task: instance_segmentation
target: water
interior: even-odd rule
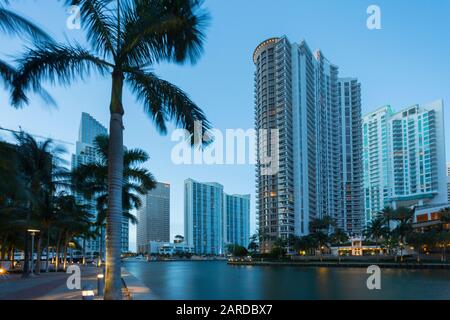
[[[364,268],[335,268],[247,266],[230,266],[221,261],[188,262],[126,262],[124,267],[153,290],[161,299],[176,300],[224,300],[228,299],[239,300],[279,299],[286,300],[333,299],[450,299],[450,270],[415,270],[381,269],[381,290],[367,290],[366,281],[369,276]]]

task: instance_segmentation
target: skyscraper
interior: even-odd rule
[[[194,246],[195,253],[200,254],[222,254],[226,252],[226,245],[233,244],[247,247],[249,242],[250,222],[250,195],[228,195],[223,192],[223,185],[216,183],[201,183],[188,178],[185,182],[185,192],[184,196],[185,200],[185,242],[189,245]]]
[[[222,228],[223,186],[217,183],[200,183],[191,179],[186,179],[184,185],[184,216],[185,242],[189,245],[194,246],[195,253],[200,254],[215,254],[213,255],[223,254],[223,247]]]
[[[260,44],[254,52],[253,59],[256,67],[255,78],[255,125],[258,132],[262,130],[274,130],[278,132],[279,141],[275,141],[268,136],[258,135],[257,190],[257,209],[259,221],[259,231],[262,237],[261,250],[265,252],[270,251],[272,240],[279,237],[286,239],[292,235],[304,235],[309,233],[309,223],[312,218],[330,216],[336,220],[340,226],[350,233],[360,232],[359,218],[361,213],[357,203],[357,173],[360,168],[360,163],[349,167],[344,181],[343,173],[345,148],[345,161],[360,161],[355,154],[360,147],[352,145],[359,143],[355,133],[360,125],[357,120],[361,108],[359,83],[354,79],[338,79],[338,67],[329,62],[320,51],[312,52],[304,40],[299,44],[291,44],[286,37],[268,39]],[[274,153],[278,155],[279,171],[273,174],[264,174],[264,164],[260,161],[263,156]],[[345,126],[345,112],[350,112],[349,127]],[[346,82],[349,90],[349,105],[346,105]],[[344,193],[344,184],[349,191]],[[351,140],[347,144],[347,135]],[[339,91],[339,82],[342,86]]]
[[[250,207],[250,195],[231,195],[223,194],[223,240],[225,245],[230,244],[236,244],[247,248],[249,243],[250,234],[249,233]]]
[[[158,182],[155,188],[149,191],[146,195],[141,197],[142,206],[137,213],[138,222],[137,229],[137,251],[140,253],[148,252],[147,248],[150,241],[170,242],[170,184]]]
[[[450,204],[450,162],[447,162],[447,186],[448,200],[448,204]]]
[[[338,96],[341,108],[342,148],[342,177],[343,189],[341,217],[337,221],[339,227],[347,231],[351,235],[361,235],[364,223],[363,206],[363,167],[362,156],[363,146],[361,128],[362,128],[361,109],[361,87],[356,78],[339,79],[338,86]]]
[[[78,140],[76,143],[76,153],[72,155],[72,169],[74,169],[81,165],[99,161],[100,157],[97,152],[94,145],[95,138],[99,135],[107,135],[108,133],[107,129],[91,116],[87,113],[83,112],[81,118],[79,129]],[[104,252],[105,248],[105,241],[99,237],[94,238],[86,241],[86,246],[85,250],[88,255],[91,255],[100,251],[100,246],[101,244]],[[91,207],[90,211],[94,216],[98,215],[95,209],[95,200],[88,200],[79,194],[75,194],[76,198],[79,203],[86,204]]]
[[[97,120],[87,113],[83,112],[81,118],[78,140],[76,143],[76,153],[72,155],[72,169],[74,169],[80,165],[100,161],[101,159],[94,145],[95,138],[100,135],[107,135],[108,133],[107,129],[97,121]],[[100,250],[100,243],[105,253],[105,238],[101,239],[98,237],[94,239],[86,241],[86,252],[89,254],[98,253]],[[122,222],[121,237],[121,244],[122,252],[127,252],[129,245],[129,224],[128,219],[124,218]],[[77,201],[81,203],[88,204],[92,207],[91,212],[94,216],[98,215],[95,209],[95,201],[85,199],[81,194],[76,194]]]
[[[387,206],[395,207],[404,206],[409,207],[414,206],[445,204],[447,200],[445,168],[445,144],[443,110],[443,100],[421,105],[414,105],[395,113],[390,106],[386,106],[364,116],[363,121],[364,196],[365,210],[365,222],[369,223],[375,213]]]

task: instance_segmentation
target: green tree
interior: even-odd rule
[[[339,252],[341,247],[343,243],[345,243],[349,241],[349,238],[347,234],[343,229],[338,228],[337,227],[331,235],[331,239],[332,243],[337,245],[338,249],[338,259],[339,263],[341,261],[341,257]]]
[[[398,239],[398,241],[400,248],[400,258],[403,262],[403,250],[405,246],[407,241],[407,237],[413,232],[412,223],[414,215],[414,209],[404,208],[406,207],[401,207],[394,210],[393,220],[396,221],[396,226],[390,234]]]
[[[227,252],[231,254],[236,257],[242,257],[247,255],[248,253],[247,249],[245,247],[235,244],[228,244],[227,247]]]
[[[374,240],[376,242],[377,246],[381,247],[381,242],[384,237],[386,239],[389,232],[389,228],[385,225],[385,221],[383,217],[379,215],[374,217],[366,227],[364,234],[366,238]],[[379,260],[379,256],[381,252],[381,250],[380,250],[378,255],[377,256],[377,260]]]
[[[27,195],[27,202],[26,206],[27,210],[22,230],[24,235],[24,256],[25,254],[23,273],[23,277],[29,276],[29,236],[27,229],[31,227],[39,227],[36,222],[42,213],[46,197],[53,192],[61,173],[59,170],[61,160],[59,156],[64,150],[54,144],[50,138],[44,141],[37,141],[30,135],[22,132],[15,135],[18,143],[17,156],[18,166],[24,180],[24,188]],[[38,246],[41,238],[39,236],[38,241]]]
[[[201,53],[204,39],[204,28],[208,16],[200,7],[200,0],[156,0],[152,1],[136,0],[125,1],[99,0],[66,0],[67,4],[81,6],[81,23],[86,33],[90,45],[89,49],[77,45],[51,44],[41,45],[26,52],[20,62],[19,75],[15,78],[12,99],[14,105],[19,106],[26,101],[25,93],[30,89],[34,89],[44,78],[68,86],[73,80],[86,78],[94,70],[102,76],[109,76],[112,84],[110,110],[109,178],[108,210],[106,220],[107,241],[105,299],[122,299],[120,274],[121,266],[120,258],[121,236],[123,162],[123,124],[122,119],[125,111],[122,101],[124,85],[128,85],[136,99],[140,102],[161,133],[166,133],[167,129],[166,122],[172,120],[178,126],[185,128],[191,135],[191,144],[202,144],[201,138],[210,127],[203,112],[187,95],[174,85],[157,77],[151,70],[152,66],[162,61],[182,63],[186,61],[195,62]],[[195,128],[198,134],[193,135]]]
[[[257,252],[259,248],[259,235],[255,233],[250,237],[250,241],[248,246],[248,250],[253,253],[253,254]]]
[[[316,243],[320,253],[320,259],[322,262],[323,256],[323,250],[329,245],[330,239],[330,233],[332,228],[336,226],[335,220],[331,217],[327,215],[321,218],[314,218],[310,221],[309,225],[309,229],[311,234],[312,240]]]

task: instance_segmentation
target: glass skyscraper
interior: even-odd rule
[[[256,67],[255,76],[255,126],[257,131],[266,130],[278,130],[279,141],[275,141],[269,137],[258,135],[258,159],[256,171],[257,189],[257,210],[259,229],[262,240],[260,251],[265,252],[270,251],[272,242],[279,237],[285,239],[292,235],[305,235],[309,233],[309,223],[312,218],[327,216],[333,217],[343,229],[350,233],[359,233],[362,225],[362,209],[357,189],[360,182],[362,161],[356,154],[360,149],[361,140],[355,132],[361,132],[360,121],[361,104],[359,83],[354,79],[338,79],[338,67],[327,60],[321,51],[312,52],[305,41],[291,44],[286,37],[268,39],[260,44],[255,50],[253,58]],[[269,154],[277,154],[279,170],[272,174],[265,174],[261,158]],[[349,102],[346,106],[346,83],[349,87]],[[349,125],[346,126],[345,112],[349,112]],[[343,177],[344,164],[348,173]],[[347,166],[350,162],[355,164]]]
[[[95,138],[99,135],[108,135],[108,130],[94,118],[87,113],[83,112],[81,118],[78,140],[76,143],[76,153],[72,155],[72,169],[74,169],[80,165],[99,161],[100,157],[97,152],[94,145]],[[102,241],[102,251],[105,252],[105,238],[101,239],[99,237],[86,241],[86,253],[91,254],[98,253],[100,250],[100,241]],[[124,218],[122,224],[121,242],[122,252],[127,252],[129,245],[129,224],[128,220]],[[77,201],[81,203],[88,204],[92,207],[91,211],[96,217],[97,213],[95,207],[95,201],[85,199],[81,194],[76,194]]]
[[[138,211],[137,216],[138,220],[137,231],[137,249],[139,253],[145,253],[148,252],[149,241],[170,242],[170,184],[158,182],[155,188],[149,191],[145,196],[141,196],[142,206]]]
[[[390,106],[386,106],[364,116],[363,121],[364,197],[366,225],[372,219],[373,215],[381,210],[386,206],[396,207],[403,206],[407,207],[443,204],[447,202],[445,166],[445,144],[443,112],[443,100],[421,105],[414,105],[395,113]]]
[[[186,179],[184,185],[185,242],[189,245],[193,246],[195,254],[212,254],[216,255],[226,253],[226,244],[235,244],[247,247],[249,240],[250,195],[228,195],[223,192],[223,185],[216,183],[201,183],[191,179]]]
[[[223,207],[223,240],[225,244],[236,244],[247,248],[249,243],[250,234],[249,233],[250,207],[250,195],[230,195],[224,194]]]

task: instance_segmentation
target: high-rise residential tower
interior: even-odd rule
[[[300,44],[292,43],[285,37],[268,39],[260,44],[254,52],[253,59],[256,67],[255,78],[255,128],[259,132],[257,144],[258,163],[256,168],[257,192],[257,209],[260,233],[262,238],[261,252],[270,251],[273,240],[279,237],[286,239],[292,235],[304,235],[309,233],[309,223],[311,219],[330,215],[349,233],[359,232],[361,228],[358,224],[358,203],[346,210],[349,201],[344,201],[344,182],[349,188],[349,197],[357,197],[355,189],[358,183],[353,180],[353,171],[357,172],[359,164],[350,167],[351,175],[344,180],[342,173],[344,164],[343,153],[344,144],[351,147],[345,155],[357,160],[355,154],[359,147],[353,147],[352,143],[359,143],[353,133],[359,127],[356,119],[361,108],[359,85],[355,79],[338,80],[338,67],[328,61],[320,51],[312,52],[304,40]],[[276,153],[280,170],[266,174],[262,157]],[[352,114],[349,120],[350,143],[346,143],[345,108]],[[345,106],[345,83],[351,85],[350,105]],[[339,82],[342,86],[344,106],[339,99]],[[277,131],[278,142],[270,137]]]
[[[223,240],[225,245],[230,244],[236,244],[247,248],[249,243],[250,234],[249,233],[250,207],[250,195],[233,195],[223,194]]]
[[[72,155],[72,169],[74,169],[80,165],[100,161],[100,156],[96,150],[94,143],[97,136],[102,135],[107,135],[108,133],[107,129],[88,113],[83,112],[81,118],[78,141],[76,143],[76,153]],[[102,245],[104,255],[105,250],[105,238],[101,239],[98,237],[94,239],[86,241],[86,252],[89,254],[98,253],[100,250],[100,245]],[[129,247],[129,221],[125,217],[122,222],[121,235],[121,244],[122,252],[127,252]],[[94,216],[98,215],[95,209],[95,201],[85,199],[81,194],[76,194],[77,201],[81,203],[88,204],[92,207],[91,212]]]
[[[146,253],[150,241],[170,242],[170,185],[166,183],[162,183],[158,182],[155,188],[149,191],[146,195],[141,197],[142,206],[137,213],[138,222],[137,229],[137,241],[136,241],[138,253]]]
[[[186,244],[194,247],[194,252],[198,254],[222,254],[226,253],[226,245],[231,244],[247,247],[249,241],[250,221],[250,195],[228,195],[223,192],[223,185],[216,183],[203,183],[190,179],[185,180],[185,181],[184,199],[185,203],[185,239]]]
[[[212,254],[216,255],[224,253],[222,228],[223,186],[217,183],[201,183],[188,178],[184,184],[184,216],[185,242],[189,245],[194,246],[195,253],[200,254]]]
[[[338,83],[338,96],[341,110],[342,148],[342,177],[343,189],[341,217],[337,221],[339,227],[347,231],[351,235],[361,235],[364,223],[363,196],[363,166],[362,157],[363,145],[361,127],[362,129],[361,108],[361,87],[356,78],[341,78]]]
[[[364,116],[363,121],[364,194],[365,214],[365,223],[371,222],[372,216],[386,206],[396,207],[403,206],[408,207],[430,205],[442,205],[447,203],[445,156],[445,137],[444,133],[443,100],[433,102],[421,105],[414,105],[395,113],[390,106],[386,106]]]

